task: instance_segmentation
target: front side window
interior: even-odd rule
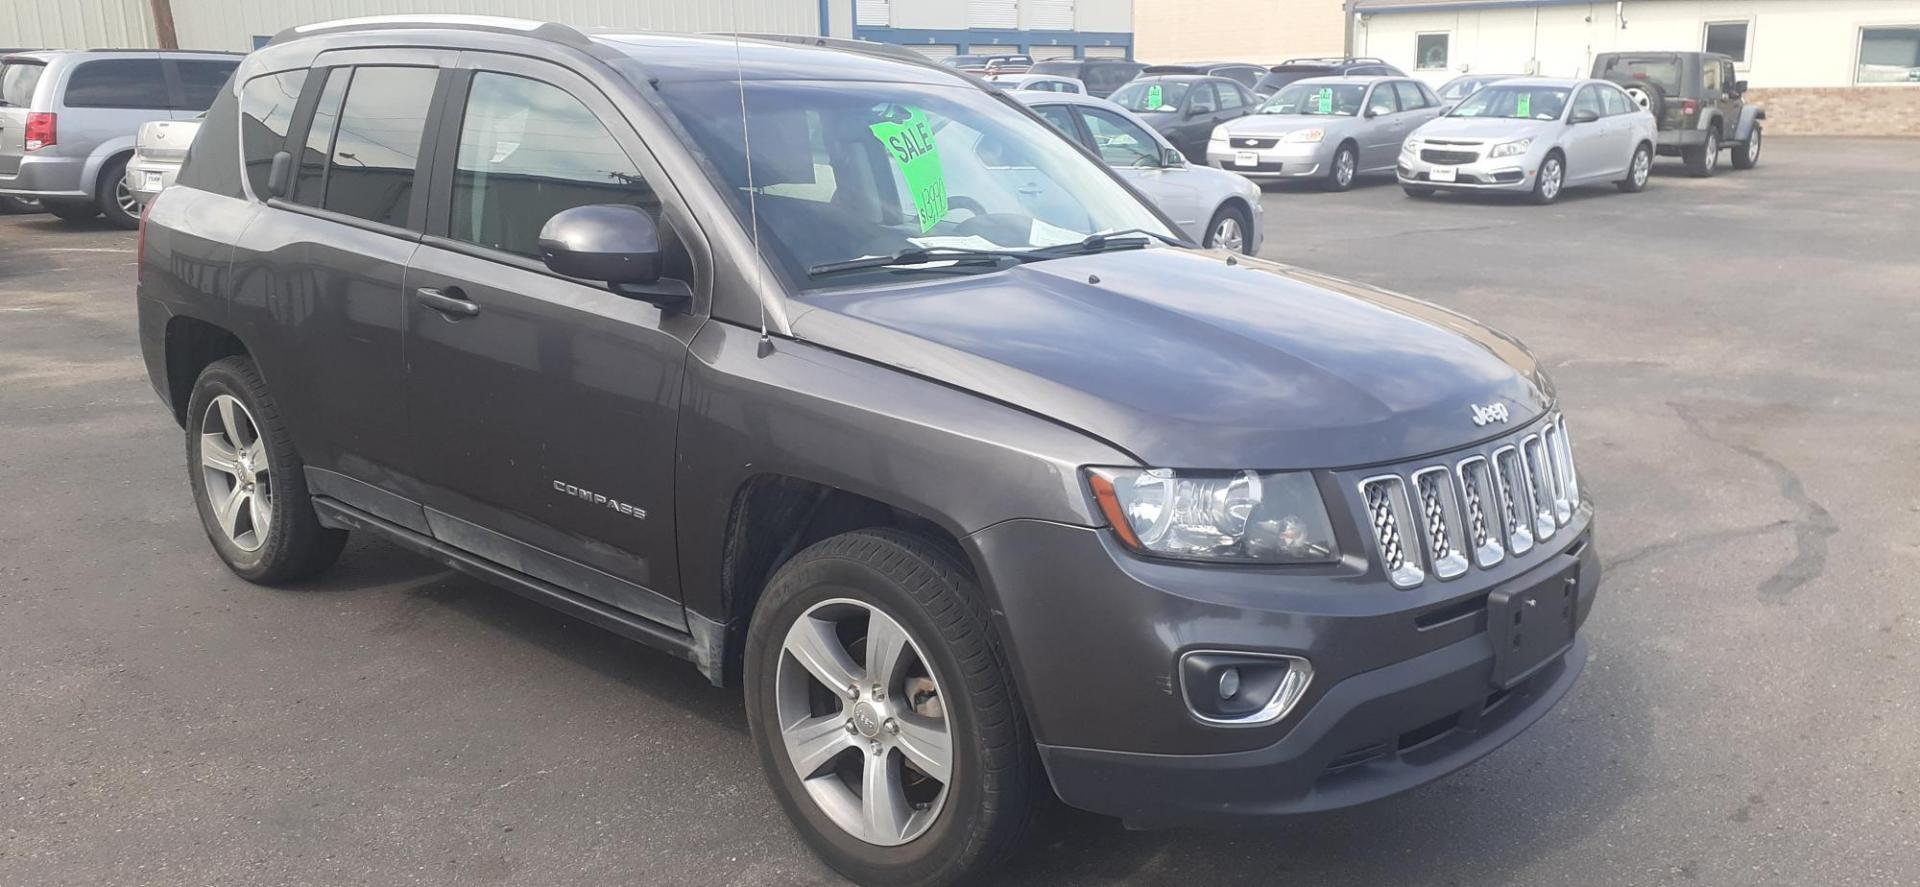
[[[365,66],[355,68],[341,111],[328,162],[322,209],[393,226],[406,226],[426,117],[438,73],[434,68]]]
[[[1897,83],[1920,84],[1920,25],[1895,27],[1871,27],[1861,29],[1856,76],[1856,84],[1884,84]]]
[[[1082,114],[1097,151],[1105,162],[1116,167],[1154,166],[1159,164],[1159,144],[1150,134],[1132,122],[1099,108],[1083,108]]]
[[[537,234],[553,215],[576,206],[612,203],[639,205],[658,217],[659,200],[638,169],[599,119],[575,97],[552,85],[523,77],[480,71],[473,78],[461,127],[450,213],[450,238],[527,257],[538,256]],[[832,198],[833,183],[830,175],[782,184],[792,197]],[[816,135],[808,133],[816,171],[825,152]]]
[[[986,272],[998,264],[923,263],[835,270],[833,264],[933,247],[1015,252],[1076,243],[1092,234],[1138,228],[1172,236],[1160,218],[1107,172],[1047,125],[972,87],[905,83],[754,81],[746,84],[744,122],[739,83],[718,80],[663,83],[660,93],[745,231],[757,215],[760,251],[794,289],[809,290],[889,280],[901,274]],[[839,190],[825,203],[782,193],[788,185],[821,179],[816,143]]]
[[[286,148],[286,138],[307,72],[303,69],[255,77],[245,84],[240,97],[241,112],[240,131],[244,164],[253,193],[263,201],[269,196],[268,181],[273,156]]]
[[[1730,22],[1710,22],[1705,25],[1704,51],[1728,56],[1736,62],[1745,64],[1748,43],[1749,21],[1732,21]]]
[[[1575,98],[1573,110],[1574,115],[1585,114],[1591,114],[1594,118],[1605,117],[1605,112],[1598,88],[1588,87],[1579,91]]]
[[[1458,104],[1448,115],[1454,117],[1480,117],[1549,120],[1558,119],[1565,108],[1571,91],[1566,88],[1508,85],[1492,85],[1480,89]]]
[[[1395,113],[1400,109],[1395,95],[1395,91],[1391,83],[1380,83],[1373,89],[1368,102],[1368,111],[1374,115],[1383,115]]]
[[[71,107],[122,108],[129,109],[167,109],[171,105],[161,64],[158,59],[105,59],[85,62],[77,66],[69,76],[64,103]]]
[[[1109,100],[1130,111],[1139,112],[1172,112],[1178,109],[1187,96],[1192,84],[1188,81],[1174,81],[1148,80],[1129,83],[1112,94]]]
[[[1356,117],[1365,98],[1366,88],[1363,84],[1335,84],[1304,82],[1295,82],[1282,88],[1260,108],[1258,113],[1265,114]]]
[[[209,61],[177,61],[174,66],[179,76],[183,93],[180,108],[186,110],[203,111],[209,108],[237,66],[239,62]]]
[[[1215,87],[1219,100],[1219,107],[1223,110],[1235,110],[1243,107],[1246,103],[1242,93],[1235,85],[1227,83],[1216,83]]]
[[[1442,70],[1448,67],[1449,33],[1427,33],[1416,35],[1416,46],[1417,68],[1424,70]]]

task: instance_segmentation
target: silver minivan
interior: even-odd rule
[[[15,53],[0,59],[0,195],[38,199],[49,213],[73,221],[103,215],[112,223],[128,229],[137,226],[139,206],[125,186],[124,175],[140,125],[153,120],[189,120],[206,110],[240,61],[238,54],[162,51],[87,50]]]

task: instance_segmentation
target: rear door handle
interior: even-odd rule
[[[429,287],[421,287],[416,290],[416,298],[423,305],[452,317],[469,317],[477,315],[480,311],[480,306],[476,303],[465,299],[462,291],[457,287],[449,287],[443,290]]]

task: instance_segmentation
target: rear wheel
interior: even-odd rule
[[[1207,238],[1205,246],[1209,248],[1222,249],[1237,253],[1246,253],[1249,240],[1250,227],[1244,211],[1233,205],[1221,206],[1209,223]]]
[[[94,203],[85,201],[72,201],[48,199],[42,201],[42,206],[47,212],[64,221],[73,222],[88,220],[99,215],[99,209]]]
[[[1566,173],[1564,157],[1557,151],[1548,154],[1542,162],[1537,173],[1535,187],[1531,194],[1532,202],[1539,205],[1551,204],[1557,200],[1564,186]]]
[[[1705,141],[1701,146],[1685,149],[1683,157],[1689,174],[1695,177],[1711,177],[1717,168],[1721,146],[1720,128],[1716,125],[1709,129]]]
[[[1733,164],[1736,169],[1743,170],[1752,169],[1759,162],[1762,140],[1762,127],[1756,121],[1746,142],[1735,146],[1733,153]]]
[[[974,877],[1002,861],[1024,841],[1046,787],[1029,732],[977,586],[948,554],[916,536],[885,528],[836,535],[801,552],[776,572],[754,614],[746,645],[746,696],[749,725],[770,783],[797,830],[827,864],[861,884],[935,886]]]
[[[103,169],[96,188],[96,200],[100,212],[110,224],[125,229],[137,229],[140,213],[140,206],[125,182],[125,175],[128,158],[111,159]]]
[[[1644,190],[1649,179],[1652,159],[1652,152],[1650,146],[1643,144],[1636,148],[1628,169],[1627,178],[1616,182],[1616,187],[1621,191],[1627,193],[1636,193]]]
[[[1351,188],[1357,175],[1357,150],[1352,143],[1345,143],[1338,148],[1322,186],[1328,191],[1343,192]]]

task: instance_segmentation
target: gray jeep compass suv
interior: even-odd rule
[[[863,883],[935,885],[976,874],[1017,848],[1046,795],[1141,826],[1322,811],[1392,795],[1467,765],[1540,719],[1569,689],[1587,656],[1578,632],[1600,583],[1590,519],[1552,384],[1516,340],[1431,304],[1281,265],[1195,248],[1118,176],[1007,96],[940,66],[820,45],[616,32],[463,17],[459,21],[365,20],[295,29],[248,57],[210,110],[177,183],[153,199],[141,237],[138,306],[152,384],[184,428],[191,494],[213,548],[236,574],[259,583],[293,583],[329,566],[350,530],[368,533],[692,662],[713,683],[740,686],[767,780],[803,837],[834,867]]]

